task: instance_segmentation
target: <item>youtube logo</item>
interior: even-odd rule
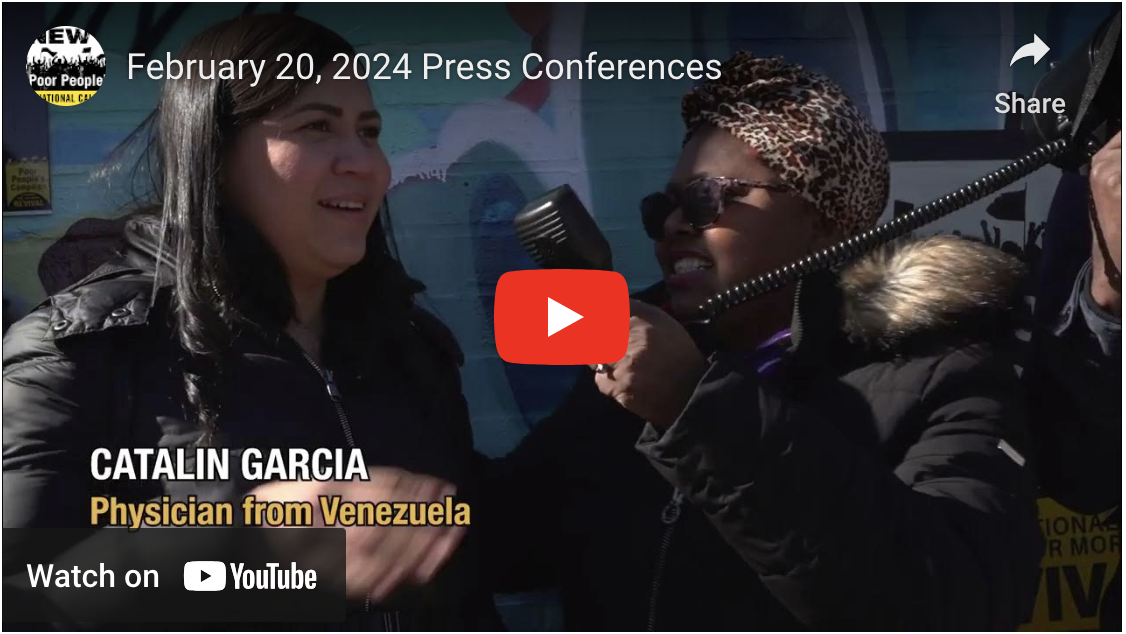
[[[499,356],[508,363],[551,365],[571,365],[609,363],[619,361],[626,352],[630,316],[628,288],[624,278],[616,272],[588,270],[546,269],[508,272],[501,277],[497,285],[494,309],[495,340]]]
[[[223,591],[226,586],[226,572],[223,562],[215,561],[189,561],[184,564],[183,571],[184,588],[189,591]]]

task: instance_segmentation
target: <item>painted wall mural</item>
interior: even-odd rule
[[[725,59],[742,47],[759,54],[781,54],[838,80],[886,135],[893,157],[891,200],[884,219],[929,201],[1007,162],[1020,146],[1020,132],[993,109],[997,92],[1030,93],[1048,63],[1009,65],[1009,58],[1033,31],[1051,46],[1047,63],[1068,53],[1118,5],[1091,3],[1009,4],[699,4],[596,5],[564,4],[336,5],[329,3],[161,4],[68,3],[44,5],[44,25],[67,24],[90,30],[106,50],[107,74],[99,94],[79,108],[49,108],[52,215],[3,219],[5,325],[52,292],[80,278],[112,249],[119,193],[110,182],[90,178],[111,151],[157,103],[158,81],[125,78],[128,52],[161,57],[215,21],[249,12],[293,11],[339,31],[364,54],[441,53],[445,58],[519,60],[530,51],[555,59],[581,58],[596,50],[602,59]],[[525,80],[517,71],[510,80],[450,81],[394,78],[370,83],[384,118],[383,143],[393,165],[394,180],[389,199],[397,245],[409,271],[427,284],[426,302],[453,328],[468,356],[463,375],[479,447],[491,455],[508,451],[537,419],[551,410],[573,379],[573,369],[507,365],[496,356],[491,324],[494,282],[506,271],[533,267],[511,232],[509,221],[529,198],[568,182],[585,202],[613,245],[616,268],[636,290],[657,280],[658,272],[635,210],[642,195],[662,186],[681,144],[679,100],[692,81]],[[1035,259],[1049,205],[1061,174],[1048,168],[994,196],[925,229],[975,236]]]

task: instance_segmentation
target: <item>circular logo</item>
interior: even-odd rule
[[[35,40],[28,51],[26,70],[32,89],[49,103],[62,106],[73,106],[84,102],[91,98],[102,85],[106,70],[106,60],[101,46],[90,33],[80,28],[68,26],[58,26],[48,30]]]

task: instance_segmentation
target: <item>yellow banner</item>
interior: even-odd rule
[[[1072,512],[1050,499],[1042,497],[1039,501],[1041,531],[1045,540],[1045,555],[1041,563],[1039,584],[1035,608],[1031,620],[1021,627],[1021,631],[1065,631],[1096,630],[1099,626],[1099,610],[1105,590],[1120,566],[1120,527],[1107,521],[1107,513],[1099,516],[1083,515]]]
[[[36,91],[36,93],[48,102],[54,105],[69,106],[81,104],[91,98],[97,91]]]

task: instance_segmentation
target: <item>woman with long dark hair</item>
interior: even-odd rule
[[[215,25],[192,39],[177,56],[182,60],[249,60],[266,63],[261,79],[184,78],[166,81],[158,107],[135,140],[150,140],[140,167],[150,170],[155,213],[139,214],[128,223],[125,256],[54,296],[10,329],[4,341],[4,527],[89,527],[90,496],[100,493],[131,501],[195,494],[201,499],[239,500],[248,492],[263,500],[309,500],[325,494],[363,501],[431,501],[470,494],[471,433],[458,378],[459,350],[445,326],[413,303],[422,285],[408,277],[388,246],[384,203],[390,182],[390,166],[379,144],[381,120],[365,80],[333,80],[340,53],[350,58],[356,52],[342,37],[304,18],[283,14],[245,16]],[[476,585],[473,539],[463,526],[347,528],[347,591],[356,612],[348,625],[368,629],[460,629],[495,626],[491,597]],[[96,481],[90,473],[91,453],[96,447],[200,447],[245,448],[360,448],[369,469],[369,481],[301,482]],[[320,80],[278,79],[288,63],[280,54],[312,57]],[[394,609],[405,602],[420,609]]]

